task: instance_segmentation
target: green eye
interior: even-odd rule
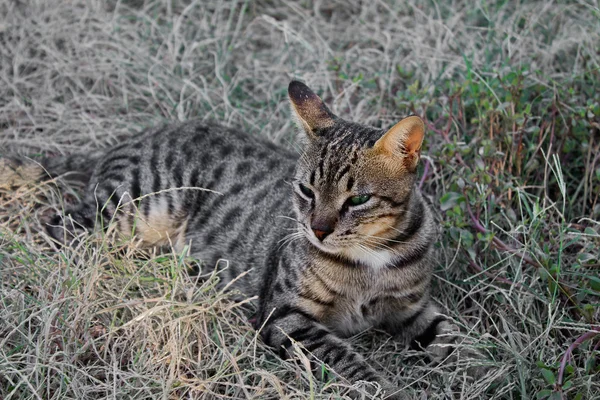
[[[314,196],[314,192],[309,188],[301,183],[300,182],[299,187],[302,193],[306,196],[310,198],[313,198]]]
[[[363,195],[361,195],[350,197],[349,200],[350,205],[355,206],[357,206],[366,203],[371,197],[371,195],[367,194]]]

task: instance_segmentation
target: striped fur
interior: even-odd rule
[[[385,380],[342,338],[373,327],[385,329],[407,344],[424,347],[436,340],[437,333],[448,325],[430,302],[429,290],[432,271],[432,246],[436,229],[432,215],[414,183],[424,126],[418,117],[408,117],[387,132],[337,118],[306,85],[292,81],[289,91],[293,112],[305,134],[307,144],[301,157],[266,140],[220,126],[194,121],[149,131],[89,159],[74,156],[63,162],[45,161],[52,176],[73,170],[83,172],[89,181],[82,203],[68,213],[70,218],[56,217],[47,227],[51,235],[60,241],[71,240],[75,229],[92,229],[113,220],[120,232],[133,234],[147,246],[173,245],[177,251],[189,244],[192,254],[210,267],[222,259],[230,260],[219,284],[225,285],[245,270],[251,271],[232,286],[250,296],[258,295],[258,319],[264,341],[286,355],[294,341],[349,381],[368,380],[387,385]],[[364,204],[354,205],[348,199],[361,195],[371,196]],[[9,183],[8,168],[5,161],[2,180]]]

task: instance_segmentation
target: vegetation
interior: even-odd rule
[[[35,157],[80,152],[107,147],[151,125],[194,118],[217,120],[292,147],[297,142],[286,99],[287,82],[293,78],[305,80],[342,117],[386,128],[411,112],[425,117],[428,127],[420,186],[437,204],[444,229],[438,245],[440,257],[436,272],[436,299],[490,359],[490,371],[476,382],[467,376],[465,363],[432,366],[422,353],[404,349],[383,333],[367,332],[351,339],[370,361],[417,399],[600,399],[600,251],[600,7],[598,1],[426,1],[331,1],[325,2],[128,0],[113,2],[52,0],[26,3],[0,0],[0,153]],[[326,382],[313,378],[304,355],[285,362],[263,344],[248,322],[252,307],[214,289],[213,267],[184,254],[145,252],[111,232],[93,234],[77,246],[57,250],[43,230],[43,221],[77,197],[77,190],[58,181],[47,180],[17,189],[0,189],[0,399],[162,398],[345,398],[349,385],[330,376]],[[188,272],[198,266],[209,279],[203,282]]]

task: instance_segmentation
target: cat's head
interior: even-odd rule
[[[317,95],[301,82],[291,81],[288,91],[293,112],[306,137],[306,143],[297,167],[294,183],[294,202],[298,221],[304,226],[303,230],[310,242],[323,251],[356,261],[360,261],[373,252],[384,252],[393,238],[399,236],[398,228],[409,216],[409,200],[413,191],[424,133],[424,124],[419,117],[413,116],[403,119],[387,131],[343,120],[332,113]]]

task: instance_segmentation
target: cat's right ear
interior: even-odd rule
[[[288,93],[293,113],[300,126],[304,129],[308,136],[313,138],[317,136],[319,130],[330,127],[334,124],[335,116],[327,107],[319,97],[305,84],[298,81],[291,81],[288,88]]]
[[[390,129],[375,143],[374,147],[379,153],[402,159],[404,167],[412,172],[415,170],[420,158],[421,148],[423,142],[425,131],[425,126],[423,120],[419,117],[414,115],[404,118]]]

